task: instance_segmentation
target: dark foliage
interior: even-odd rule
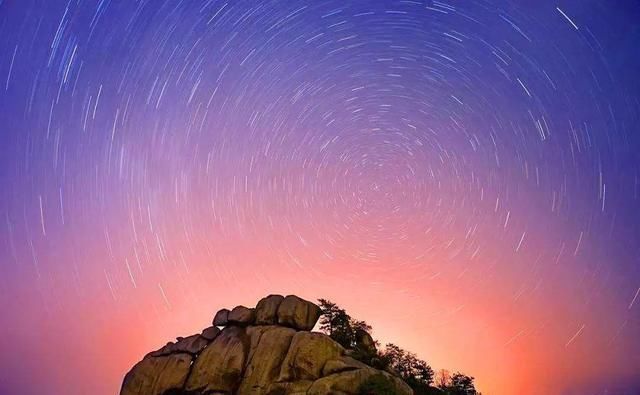
[[[431,367],[424,361],[420,359],[414,354],[403,349],[394,344],[388,343],[380,354],[383,364],[396,373],[412,388],[417,395],[433,393],[430,391],[434,373]]]
[[[442,388],[442,389],[446,395],[481,395],[476,390],[474,384],[474,378],[458,372],[452,375],[449,384]]]
[[[369,334],[372,328],[364,321],[354,319],[343,309],[336,304],[326,299],[319,299],[320,306],[322,311],[320,319],[320,329],[344,347],[350,350],[353,357],[375,368],[390,371],[402,378],[414,391],[415,395],[430,395],[434,394],[457,395],[480,395],[475,389],[472,377],[457,373],[451,376],[447,373],[440,381],[437,388],[432,386],[435,374],[429,364],[420,359],[416,355],[390,343],[381,351],[367,347],[362,344],[363,333]],[[389,384],[385,377],[379,378],[373,376],[361,390],[361,394],[393,394],[392,389],[385,390]]]
[[[357,344],[357,332],[361,330],[369,333],[372,328],[366,322],[354,320],[347,314],[345,310],[341,308],[334,303],[324,299],[319,299],[320,306],[322,311],[320,319],[320,330],[326,333],[334,340],[346,348],[353,349]]]

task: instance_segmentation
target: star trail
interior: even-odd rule
[[[634,1],[572,0],[555,1],[307,0],[0,0],[0,350],[0,394],[116,394],[125,371],[146,352],[181,334],[204,328],[218,308],[256,300],[269,293],[295,293],[310,299],[328,297],[374,326],[374,336],[413,351],[437,369],[460,370],[476,378],[478,388],[485,394],[636,394],[640,389],[640,137],[640,4]]]

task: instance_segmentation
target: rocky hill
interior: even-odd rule
[[[349,351],[326,335],[318,332],[311,332],[322,312],[317,305],[293,295],[287,296],[271,295],[260,300],[255,308],[237,306],[231,310],[223,309],[216,314],[212,326],[195,335],[182,338],[148,354],[126,374],[120,395],[176,395],[180,394],[271,395],[336,395],[359,394],[363,385],[371,380],[382,381],[397,394],[408,395],[413,394],[411,388],[399,378],[386,371],[377,370],[349,356]]]

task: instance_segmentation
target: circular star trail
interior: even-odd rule
[[[330,298],[372,324],[378,337],[412,350],[437,368],[460,370],[475,376],[481,390],[492,394],[577,393],[586,390],[632,391],[636,389],[640,344],[634,335],[640,329],[639,202],[640,188],[638,50],[640,7],[632,2],[572,1],[531,3],[523,1],[220,1],[0,0],[0,303],[3,313],[0,345],[9,352],[1,360],[0,393],[114,393],[126,369],[147,349],[200,326],[217,307],[251,301],[270,292]],[[28,362],[15,364],[11,353],[20,353]]]

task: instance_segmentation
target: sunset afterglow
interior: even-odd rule
[[[412,351],[437,370],[460,371],[474,377],[482,395],[640,394],[640,133],[640,4],[633,1],[519,1],[157,0],[0,0],[0,381],[0,394],[116,394],[126,371],[148,351],[208,326],[218,308],[254,303],[267,293],[331,299],[373,326],[373,336]]]

